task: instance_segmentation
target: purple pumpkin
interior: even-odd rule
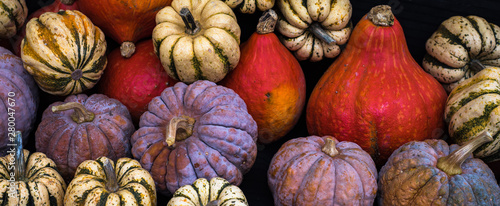
[[[7,49],[0,47],[0,98],[2,101],[0,111],[0,138],[0,156],[4,156],[9,148],[6,144],[14,143],[10,141],[10,137],[14,138],[14,130],[22,132],[25,145],[34,125],[38,104],[38,88],[30,74],[23,68],[23,64],[20,58]]]
[[[160,96],[154,98],[148,105],[148,111],[142,115],[139,124],[140,128],[134,133],[131,140],[133,157],[140,161],[141,165],[151,173],[159,191],[165,194],[173,194],[180,186],[192,184],[198,178],[210,179],[217,176],[224,178],[232,184],[237,185],[241,183],[243,176],[251,167],[255,161],[257,150],[256,144],[257,136],[257,125],[247,110],[245,102],[232,90],[209,81],[199,80],[190,85],[180,82],[171,87],[165,89]]]

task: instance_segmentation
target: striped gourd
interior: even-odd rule
[[[104,34],[99,28],[93,25],[89,18],[80,12],[75,10],[62,10],[57,13],[51,12],[47,12],[43,14],[38,18],[31,19],[26,25],[26,35],[21,44],[21,57],[23,61],[25,69],[32,75],[39,86],[42,90],[50,94],[63,96],[80,93],[85,90],[92,88],[100,78],[106,65],[107,61],[105,54],[106,48],[106,42]]]
[[[231,184],[223,178],[218,177],[210,178],[210,181],[204,178],[200,178],[195,181],[192,185],[187,185],[183,186],[176,190],[173,196],[168,203],[167,206],[197,206],[201,205],[220,206],[248,206],[248,203],[244,194],[241,189],[236,186]]]
[[[449,125],[449,133],[452,139],[460,145],[465,144],[468,140],[472,139],[480,134],[484,131],[488,131],[493,136],[494,140],[482,146],[475,151],[475,156],[481,158],[487,162],[494,161],[500,159],[500,89],[500,67],[487,67],[474,76],[458,84],[451,92],[448,98],[445,111],[445,120]]]
[[[494,24],[488,22],[483,18],[471,15],[466,17],[460,16],[454,16],[442,22],[438,28],[426,42],[426,47],[427,53],[424,57],[422,67],[442,84],[448,93],[461,82],[479,72],[483,68],[474,66],[473,62],[479,62],[484,65],[491,66],[500,66],[500,27]]]
[[[255,12],[256,8],[260,11],[266,11],[270,9],[274,6],[275,2],[275,0],[224,0],[225,3],[233,9],[239,7],[240,12],[245,13],[252,14]]]
[[[13,37],[17,32],[23,25],[28,15],[28,9],[25,0],[0,0],[0,38],[5,39]]]
[[[106,157],[101,157],[94,160],[87,160],[81,163],[78,168],[73,179],[68,186],[64,200],[64,204],[73,206],[86,205],[134,205],[155,206],[157,201],[155,185],[151,176],[147,171],[143,169],[138,161],[133,159],[124,157],[117,160],[116,164],[110,159]]]
[[[226,74],[236,66],[240,57],[240,50],[239,46],[241,31],[234,13],[230,7],[220,0],[202,0],[198,1],[190,0],[173,0],[171,6],[165,7],[156,14],[156,25],[152,34],[155,51],[169,76],[186,83],[191,83],[197,80],[208,80],[213,82],[217,82],[224,78]]]

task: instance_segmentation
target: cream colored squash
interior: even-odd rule
[[[0,38],[5,39],[13,37],[22,26],[25,22],[28,15],[28,9],[25,0],[0,0]]]
[[[270,9],[274,6],[275,2],[275,0],[224,0],[225,3],[229,6],[234,9],[238,7],[239,5],[239,10],[243,13],[253,14],[255,12],[256,8],[260,11],[265,11]]]

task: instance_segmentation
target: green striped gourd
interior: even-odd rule
[[[500,66],[500,27],[494,24],[488,22],[483,18],[471,15],[466,17],[460,16],[454,16],[442,22],[439,27],[426,42],[426,47],[427,53],[423,60],[423,68],[440,82],[448,93],[461,82],[473,76],[481,70],[481,67],[476,67],[473,62],[479,62],[484,65],[491,66]]]
[[[2,25],[0,32],[0,38],[5,39],[10,38],[16,35],[17,31],[22,27],[28,15],[28,9],[25,0],[0,0],[0,25]]]
[[[248,206],[248,203],[244,194],[241,189],[236,186],[231,184],[223,178],[219,177],[215,177],[210,179],[210,181],[204,178],[200,178],[194,181],[192,185],[185,185],[176,190],[173,196],[168,203],[167,206],[196,206],[200,205],[209,206],[217,205],[224,206]]]
[[[238,7],[239,7],[240,12],[245,13],[252,14],[256,11],[256,7],[259,11],[266,11],[270,9],[274,6],[275,2],[275,0],[224,0],[225,3],[229,6],[234,9]]]
[[[493,136],[494,140],[479,147],[475,152],[475,157],[481,157],[486,163],[500,159],[500,96],[500,67],[486,67],[474,76],[458,84],[451,92],[448,97],[445,112],[445,120],[449,125],[449,133],[453,141],[460,145],[464,144],[469,140],[474,138],[486,130]]]
[[[152,35],[155,51],[168,75],[173,78],[189,84],[198,80],[208,80],[213,82],[217,82],[223,79],[227,73],[237,65],[240,57],[240,50],[239,46],[241,31],[234,13],[230,7],[222,1],[218,0],[202,0],[198,1],[190,0],[173,0],[170,6],[165,7],[156,14],[156,25],[153,31]]]
[[[118,159],[115,166],[113,161],[106,157],[100,157],[95,160],[87,160],[81,163],[78,168],[73,179],[68,186],[66,194],[64,198],[64,204],[69,206],[92,205],[129,205],[156,206],[157,202],[156,191],[154,181],[149,173],[141,167],[140,163],[136,160],[126,157]]]
[[[93,25],[90,19],[80,12],[75,10],[62,10],[57,13],[51,12],[47,12],[43,14],[38,18],[32,18],[26,25],[26,35],[21,44],[21,56],[25,69],[32,75],[39,86],[43,91],[55,95],[66,96],[72,94],[77,94],[94,86],[100,78],[106,65],[107,61],[105,53],[106,49],[106,42],[104,34],[99,28]]]

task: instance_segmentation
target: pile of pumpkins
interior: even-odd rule
[[[25,0],[2,0],[0,38],[12,41],[9,49],[0,47],[0,90],[2,102],[0,125],[1,140],[0,177],[2,204],[17,205],[248,205],[248,201],[239,186],[255,162],[259,146],[273,143],[287,135],[296,125],[305,109],[308,137],[293,137],[280,147],[268,167],[268,184],[277,205],[500,205],[500,188],[492,170],[486,164],[500,159],[500,111],[496,110],[500,102],[500,27],[478,16],[454,16],[444,21],[426,43],[427,54],[420,65],[409,52],[401,25],[387,5],[374,6],[355,26],[351,20],[352,6],[349,0],[268,1],[174,0],[119,1],[115,0],[58,0],[34,12],[28,11]],[[336,58],[316,84],[310,96],[306,98],[305,77],[299,61],[321,61],[327,58]],[[234,12],[262,13],[254,33],[245,42],[241,42],[241,28]],[[58,98],[45,108],[40,108],[43,95]],[[23,149],[27,141],[33,141],[36,152]],[[170,197],[168,203],[157,202],[158,194]],[[441,139],[445,129],[450,134],[451,141]],[[120,46],[110,51],[110,40]]]

